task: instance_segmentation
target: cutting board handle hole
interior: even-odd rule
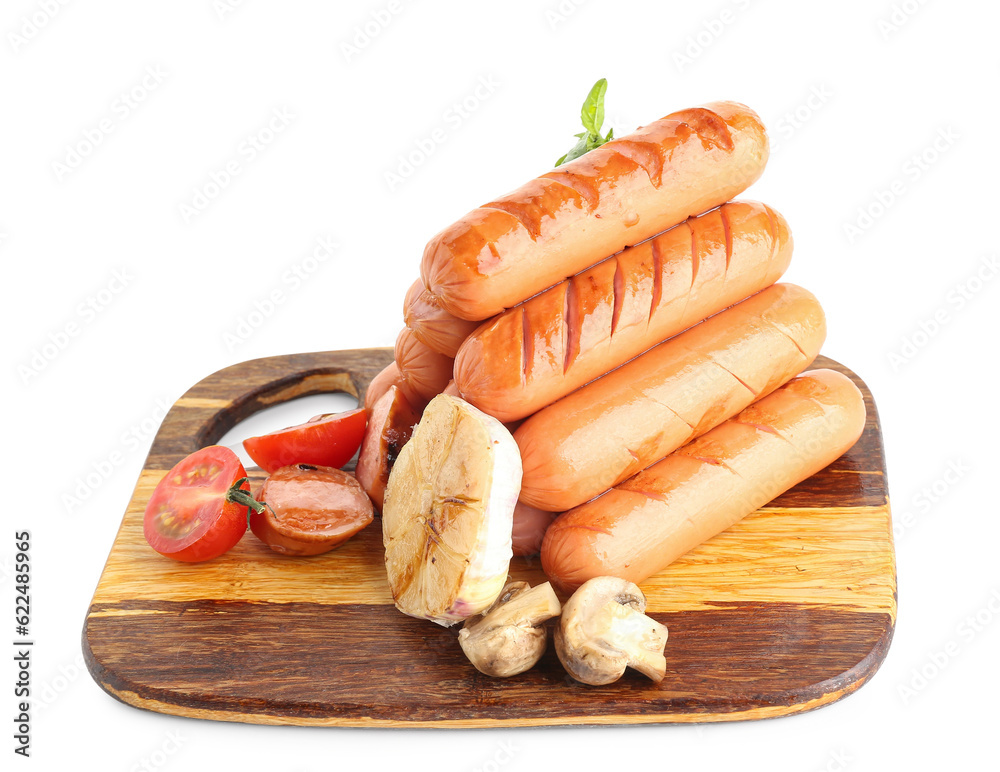
[[[242,448],[242,440],[302,423],[319,414],[343,412],[358,407],[371,381],[392,358],[393,349],[386,348],[339,352],[324,352],[263,358],[230,366],[205,378],[190,389],[172,406],[159,430],[147,462],[148,468],[169,469],[188,454],[208,445],[221,444],[235,450],[247,465],[251,463]]]

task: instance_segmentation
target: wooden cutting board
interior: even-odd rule
[[[691,553],[643,585],[651,615],[669,627],[666,678],[658,685],[629,670],[618,683],[600,687],[583,686],[566,676],[551,648],[533,670],[508,680],[483,677],[463,658],[454,631],[404,616],[393,607],[384,572],[379,520],[337,551],[309,558],[286,558],[270,552],[249,532],[230,553],[204,564],[182,564],[158,555],[143,541],[142,520],[146,501],[162,475],[186,454],[218,440],[231,427],[259,409],[305,395],[337,391],[363,395],[370,379],[392,359],[391,348],[276,356],[236,365],[204,379],[175,403],[157,434],[112,548],[86,619],[82,643],[90,672],[106,692],[129,705],[165,713],[222,720],[277,724],[411,727],[434,726],[467,727],[720,721],[775,717],[817,708],[853,692],[873,675],[886,655],[897,615],[895,564],[881,437],[875,405],[864,383],[844,367],[821,356],[814,366],[831,367],[852,377],[865,395],[869,420],[860,442],[838,461]],[[510,573],[533,583],[543,580],[537,559],[515,559]]]

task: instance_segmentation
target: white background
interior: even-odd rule
[[[0,11],[0,261],[3,267],[5,526],[0,542],[4,608],[13,610],[13,531],[32,531],[35,723],[30,766],[54,771],[93,757],[107,770],[130,770],[154,757],[166,769],[330,770],[355,767],[420,769],[661,768],[812,770],[956,767],[996,748],[1000,582],[995,472],[997,279],[996,206],[1000,5],[988,2],[600,2],[277,2],[67,3],[9,0]],[[316,730],[183,720],[125,707],[104,694],[79,666],[83,617],[162,410],[199,379],[231,363],[273,354],[391,345],[401,324],[401,302],[428,238],[467,210],[545,171],[572,144],[581,98],[602,75],[609,79],[607,114],[617,134],[684,107],[722,97],[752,105],[770,128],[774,150],[763,179],[747,194],[781,210],[795,232],[796,254],[786,278],[814,290],[827,310],[830,333],[824,352],[857,370],[874,392],[884,429],[897,535],[900,616],[888,659],[872,681],[851,697],[813,713],[772,721],[707,726],[471,731]],[[288,279],[326,235],[341,245],[298,288]],[[216,173],[234,158],[242,170],[195,215],[184,215]],[[277,110],[288,124],[251,160],[239,148],[266,126]],[[8,685],[2,705],[4,769],[12,756],[14,698]],[[445,138],[409,173],[398,164],[438,127]],[[250,316],[276,287],[286,294],[273,313]],[[104,136],[85,158],[69,154],[97,130]],[[14,680],[13,662],[4,654],[4,684]],[[463,118],[452,107],[468,99],[474,106]]]

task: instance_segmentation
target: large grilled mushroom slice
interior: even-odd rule
[[[460,399],[442,394],[431,400],[408,442],[403,446],[389,476],[382,512],[383,539],[388,582],[397,608],[406,614],[449,626],[482,612],[492,605],[506,584],[512,551],[513,512],[520,487],[521,463],[518,448],[508,430],[496,420]]]

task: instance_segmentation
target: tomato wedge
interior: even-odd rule
[[[244,440],[243,445],[247,452],[260,468],[271,474],[283,467],[301,463],[329,467],[339,468],[346,464],[358,449],[365,433],[366,413],[362,407],[354,410],[336,414],[319,415],[302,424]]]
[[[244,467],[234,452],[222,446],[210,446],[189,455],[172,468],[157,485],[147,505],[144,518],[144,535],[151,547],[162,555],[184,562],[197,562],[212,559],[226,552],[238,542],[247,529],[248,507],[264,508],[252,499]]]

